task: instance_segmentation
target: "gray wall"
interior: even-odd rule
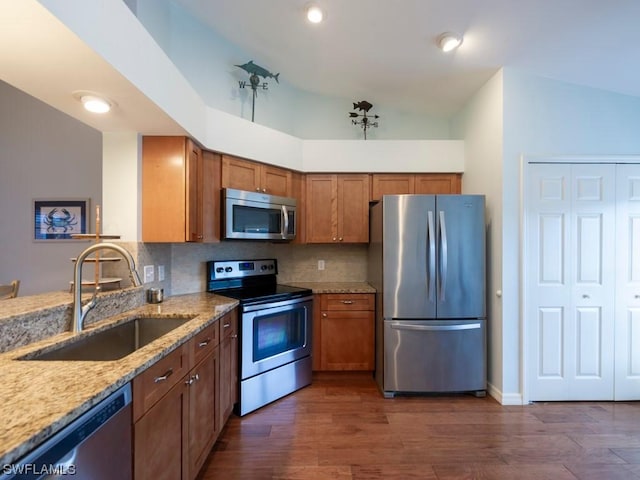
[[[0,226],[0,284],[16,278],[21,280],[20,295],[68,289],[73,267],[70,258],[75,256],[88,244],[80,241],[52,242],[33,242],[33,198],[49,199],[90,198],[92,207],[101,202],[102,195],[101,180],[102,134],[87,126],[1,81],[0,82],[0,207],[3,219]]]

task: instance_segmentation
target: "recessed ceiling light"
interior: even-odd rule
[[[81,101],[85,109],[93,113],[105,113],[109,112],[111,108],[111,104],[106,100],[102,98],[96,96],[90,95],[86,95],[81,97]]]
[[[462,36],[449,32],[447,32],[442,34],[438,37],[437,42],[438,46],[445,52],[449,52],[456,49],[461,45],[463,40]]]
[[[315,24],[320,23],[324,20],[324,12],[319,6],[315,5],[310,5],[306,10],[306,14],[308,21]]]
[[[90,91],[79,90],[72,93],[73,97],[77,100],[82,103],[85,109],[93,113],[106,113],[116,106],[116,103],[102,95],[98,93]]]

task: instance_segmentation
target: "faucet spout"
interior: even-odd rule
[[[94,244],[85,249],[77,258],[74,268],[73,287],[73,319],[72,326],[74,334],[82,331],[85,318],[87,314],[96,304],[96,296],[98,289],[97,285],[93,296],[89,303],[83,307],[81,302],[82,284],[82,266],[87,257],[93,253],[100,250],[112,250],[120,254],[127,261],[130,275],[131,281],[134,286],[141,286],[142,282],[135,268],[135,262],[131,254],[121,246],[113,243],[106,242]]]

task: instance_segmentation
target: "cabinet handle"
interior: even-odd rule
[[[640,294],[637,294],[633,297],[636,299],[640,299]]]
[[[238,335],[236,334],[232,335],[231,334],[230,338],[238,338]]]
[[[335,241],[338,239],[335,237],[334,236],[332,240]]]
[[[202,348],[206,346],[211,342],[211,338],[207,338],[207,339],[203,341],[198,344],[199,348]]]
[[[192,376],[187,380],[185,380],[185,385],[189,385],[188,386],[192,385],[194,381]]]
[[[170,369],[166,371],[163,375],[159,376],[154,379],[154,383],[158,383],[164,381],[166,381],[173,373],[173,371],[171,367]]]
[[[327,317],[327,313],[322,313],[322,317],[326,317],[325,318]]]
[[[342,243],[343,239],[342,236],[341,238],[340,236],[339,241],[341,241]]]
[[[193,382],[198,381],[200,380],[199,375],[197,372],[196,374],[191,377],[191,378],[195,381]]]
[[[583,294],[582,297],[584,299],[588,299],[591,297],[587,294]]]
[[[256,189],[257,192],[260,192],[260,188],[258,186]]]
[[[230,323],[225,323],[224,325],[223,323],[223,328],[225,328],[225,329],[230,327]]]
[[[350,300],[343,300],[342,303],[346,305],[350,305],[354,303],[354,301]]]
[[[264,193],[266,193],[266,188],[263,188],[262,191]]]

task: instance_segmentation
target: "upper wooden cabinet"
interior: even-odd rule
[[[372,174],[371,189],[371,200],[374,201],[380,200],[383,195],[388,194],[457,194],[461,193],[461,174],[457,173],[436,173],[432,174]]]
[[[250,161],[230,156],[222,155],[222,188],[231,188],[248,191],[256,191],[273,195],[289,197],[292,196],[292,171],[285,169],[273,166]]]
[[[146,242],[192,242],[215,241],[219,240],[219,198],[220,180],[219,176],[220,164],[220,155],[212,152],[202,151],[190,138],[173,136],[167,137],[148,136],[143,138],[142,147],[142,239]]]
[[[333,175],[317,174],[307,174],[306,179],[306,243],[367,243],[369,234],[368,230],[369,218],[368,204],[369,200],[369,174],[337,174]]]

